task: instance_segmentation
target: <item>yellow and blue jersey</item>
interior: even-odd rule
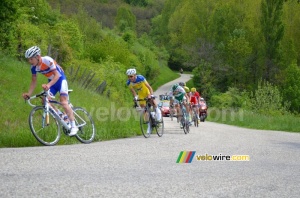
[[[139,96],[139,98],[146,97],[150,94],[150,91],[146,85],[147,81],[145,77],[141,75],[137,75],[136,78],[135,82],[132,82],[128,79],[126,84],[128,84],[126,85],[130,87],[128,88],[133,88],[137,93]]]

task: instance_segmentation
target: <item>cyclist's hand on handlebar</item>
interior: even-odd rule
[[[133,100],[136,101],[138,100],[138,96],[135,96]]]
[[[156,97],[153,95],[149,96],[153,99]]]
[[[23,93],[22,96],[25,100],[28,100],[30,97],[28,93]]]
[[[46,91],[47,91],[51,88],[46,84],[42,84],[42,88]]]

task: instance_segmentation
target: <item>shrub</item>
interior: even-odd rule
[[[256,91],[251,93],[251,97],[252,109],[256,112],[263,114],[267,114],[274,115],[278,113],[288,113],[289,103],[287,102],[283,102],[283,97],[282,97],[278,88],[270,83],[266,81],[261,81],[258,83],[258,87]]]
[[[227,92],[217,95],[212,96],[211,101],[211,105],[218,108],[232,108],[236,109],[243,108],[248,108],[250,104],[250,99],[247,92],[243,91],[243,92],[240,91],[236,88],[230,87]]]

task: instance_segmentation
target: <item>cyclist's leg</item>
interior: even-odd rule
[[[146,119],[150,119],[149,118],[148,112],[147,111],[143,111],[143,117],[145,121],[147,121],[145,120],[149,121],[148,122],[147,133],[150,134],[152,130],[151,128],[151,124],[150,120],[148,120]],[[138,92],[138,99],[144,99],[148,97],[148,93],[144,93]],[[143,108],[145,108],[146,104],[146,101],[139,101],[139,105]]]
[[[172,96],[169,101],[170,113],[173,117],[175,113],[175,111],[174,113],[175,109],[174,104],[174,100]]]
[[[60,94],[60,100],[61,106],[62,106],[70,121],[71,125],[71,130],[69,135],[72,136],[76,134],[78,130],[78,128],[75,123],[75,119],[74,116],[73,111],[69,105],[68,84],[66,80],[67,79],[60,79],[49,89],[53,90],[50,92],[54,93],[53,92],[57,93],[57,90]]]
[[[50,102],[51,99],[52,101],[58,91],[56,86],[52,85],[54,86],[51,86],[49,92],[50,92],[49,94],[50,96],[48,98]],[[60,115],[62,114],[62,113],[56,106],[51,103],[48,104]]]
[[[177,122],[179,122],[181,118],[182,113],[180,109],[179,101],[174,97],[173,100],[174,109],[176,109],[176,113],[177,117],[176,115],[177,119]]]
[[[183,103],[184,107],[185,105],[187,116],[187,120],[190,121],[191,121],[190,111],[189,104],[188,104],[186,99],[184,96]]]
[[[200,119],[199,114],[200,116],[200,107],[198,103],[196,106],[196,111],[198,119],[199,120]]]
[[[156,98],[152,98],[151,100],[151,104],[152,104],[155,110],[156,117],[157,121],[160,121],[162,117],[161,111],[157,104],[156,100],[154,99]]]
[[[62,80],[58,80],[51,88],[55,89],[54,93],[56,93],[58,89],[60,93],[60,100],[61,104],[69,118],[70,122],[71,120],[72,127],[75,127],[72,123],[75,125],[73,112],[71,108],[68,103],[69,98],[68,93],[68,85],[66,80],[64,79]]]

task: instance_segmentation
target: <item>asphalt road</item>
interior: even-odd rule
[[[165,117],[165,134],[160,138],[154,134],[147,139],[142,136],[117,140],[93,143],[88,145],[82,144],[50,147],[10,148],[0,148],[0,197],[120,197],[225,197],[300,197],[300,134],[274,131],[253,130],[209,122],[200,123],[199,128],[191,127],[190,133],[185,135],[176,122]],[[236,155],[248,155],[250,161],[209,160],[214,156],[218,157]],[[176,163],[181,151],[196,151],[191,163]],[[175,81],[161,87],[155,94],[165,93]],[[175,82],[188,80],[189,76],[184,75]]]

